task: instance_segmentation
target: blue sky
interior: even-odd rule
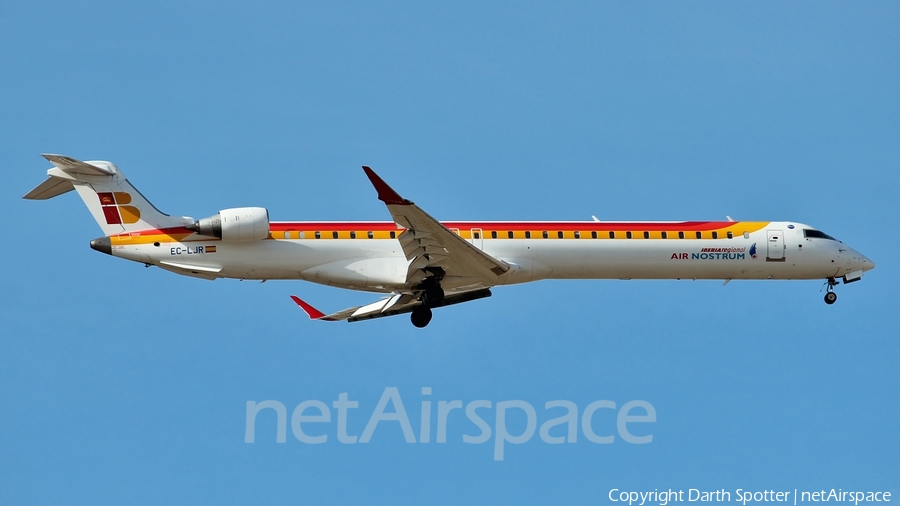
[[[690,488],[898,490],[900,355],[896,323],[898,163],[900,159],[900,8],[892,2],[468,3],[290,3],[157,2],[140,5],[98,1],[5,3],[0,8],[0,144],[7,181],[0,190],[4,227],[4,302],[0,307],[0,495],[7,504],[112,503],[492,503],[607,502],[607,491]],[[388,219],[359,166],[369,164],[403,194],[440,219],[701,219],[792,220],[813,224],[867,254],[878,266],[859,283],[839,288],[838,304],[825,306],[818,282],[552,281],[497,289],[490,299],[439,310],[424,332],[401,317],[350,325],[309,322],[287,296],[296,293],[328,311],[368,302],[373,296],[297,282],[206,281],[184,278],[96,253],[87,244],[101,233],[74,193],[44,203],[20,200],[45,174],[41,151],[112,161],[163,211],[203,218],[225,207],[265,205],[274,220]],[[333,403],[343,391],[360,403],[347,428],[359,436],[386,387],[397,387],[417,435],[422,387],[432,387],[431,401],[524,400],[536,407],[539,424],[549,417],[543,403],[646,400],[657,410],[651,444],[544,444],[537,435],[523,445],[507,445],[503,462],[493,461],[493,441],[468,445],[460,438],[477,430],[462,417],[450,419],[447,444],[407,444],[397,423],[383,421],[368,444],[337,443],[334,423],[320,425],[326,444],[275,443],[275,417],[259,415],[256,443],[244,444],[246,401],[278,400],[290,410],[306,399]],[[594,428],[614,431],[613,415],[603,414]],[[510,432],[523,430],[525,417],[513,412]]]

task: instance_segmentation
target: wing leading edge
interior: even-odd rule
[[[436,277],[438,282],[445,278],[455,278],[456,285],[475,284],[488,287],[495,285],[498,277],[510,269],[510,265],[484,252],[450,230],[411,201],[403,198],[369,167],[363,166],[364,171],[377,191],[379,200],[384,202],[395,222],[406,230],[398,236],[406,258],[410,261],[406,281],[408,286],[414,287],[424,282],[428,277]]]

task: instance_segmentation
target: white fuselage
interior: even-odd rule
[[[575,222],[547,224],[545,231],[539,222],[528,224],[534,229],[526,239],[521,230],[507,232],[508,223],[478,223],[477,228],[447,226],[486,253],[510,264],[513,268],[499,277],[497,285],[522,283],[544,279],[817,279],[834,278],[870,269],[875,265],[855,250],[836,240],[805,237],[804,230],[812,228],[796,222],[754,222],[753,231],[740,232],[739,222],[734,225],[736,232],[713,239],[708,232],[699,240],[692,231],[680,238],[670,222],[659,222],[671,232],[643,232],[641,228],[654,228],[647,224],[636,225],[626,238],[622,222],[605,227],[603,222]],[[323,232],[283,231],[290,228],[304,230],[304,223],[273,222],[269,238],[255,241],[222,241],[192,234],[185,237],[160,236],[150,243],[146,236],[116,237],[112,246],[112,255],[162,267],[183,274],[209,278],[223,277],[245,279],[298,279],[337,287],[378,292],[390,292],[410,288],[406,284],[408,262],[398,240],[385,236],[388,232],[372,234],[365,228],[383,229],[394,224],[357,222],[353,238],[330,238],[327,223],[315,223]],[[442,284],[448,292],[470,289],[473,285],[465,278],[455,279],[450,271]],[[617,228],[616,237],[610,238],[607,231],[590,233],[590,229]]]

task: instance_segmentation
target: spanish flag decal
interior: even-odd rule
[[[207,253],[215,253],[216,251],[216,246],[212,245],[208,246],[206,246],[205,251]]]

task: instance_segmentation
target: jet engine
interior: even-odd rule
[[[269,237],[269,219],[267,209],[258,207],[242,207],[222,210],[214,216],[198,220],[185,228],[201,235],[220,238],[224,241],[244,241],[261,240]]]

